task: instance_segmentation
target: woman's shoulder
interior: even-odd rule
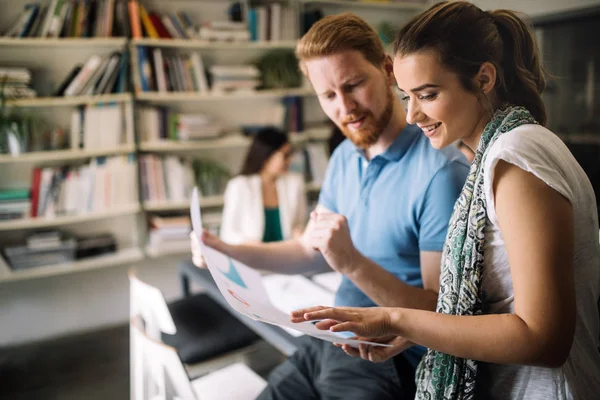
[[[245,188],[250,188],[257,182],[259,182],[259,176],[255,174],[251,175],[238,175],[230,179],[227,184],[227,189],[230,190],[234,189],[237,190],[241,190]]]

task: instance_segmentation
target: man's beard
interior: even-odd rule
[[[387,88],[386,106],[381,116],[376,120],[371,111],[367,110],[363,112],[359,110],[348,116],[342,122],[340,128],[343,134],[355,144],[359,148],[366,149],[376,143],[383,131],[387,126],[392,116],[394,101],[394,95],[391,88]],[[353,130],[347,127],[348,123],[360,118],[364,118],[363,126],[357,130]]]

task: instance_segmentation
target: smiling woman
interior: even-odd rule
[[[347,353],[373,361],[382,361],[405,349],[408,341],[430,348],[417,369],[417,398],[438,399],[542,399],[557,398],[582,399],[595,398],[600,391],[600,327],[598,301],[600,294],[600,252],[596,203],[590,181],[562,141],[545,127],[546,114],[541,97],[545,82],[534,37],[527,25],[513,12],[505,10],[485,12],[467,1],[440,2],[409,22],[399,33],[394,48],[393,73],[407,103],[407,121],[420,126],[434,148],[443,148],[460,139],[475,152],[470,172],[453,212],[443,252],[437,312],[403,308],[318,308],[293,312],[293,321],[332,319],[316,326],[335,331],[350,330],[366,339],[381,336],[397,350],[362,347],[358,350],[345,347]]]

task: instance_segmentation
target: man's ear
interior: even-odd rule
[[[488,62],[484,62],[480,67],[479,71],[475,77],[475,83],[482,93],[488,94],[492,91],[496,84],[497,72],[496,67],[492,63]]]
[[[382,63],[382,65],[388,85],[394,85],[397,83],[396,82],[393,71],[393,61],[390,55],[386,55]]]

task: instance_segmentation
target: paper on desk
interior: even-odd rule
[[[269,297],[271,303],[277,308],[285,313],[289,313],[292,311],[313,306],[317,304],[325,306],[333,306],[335,297],[334,293],[324,289],[305,277],[300,275],[270,274],[262,277],[262,283]],[[303,333],[293,329],[281,327],[290,334],[297,337],[303,335]]]
[[[263,284],[261,275],[256,271],[238,261],[233,259],[218,251],[203,244],[201,240],[202,230],[202,224],[198,193],[196,187],[193,192],[190,210],[193,230],[197,237],[208,268],[219,289],[229,305],[237,311],[253,319],[267,323],[297,330],[308,335],[327,341],[355,345],[362,343],[378,346],[391,347],[385,344],[356,340],[347,338],[354,336],[351,332],[343,332],[337,333],[320,330],[310,322],[298,323],[291,323],[289,315],[275,307],[270,301]]]

